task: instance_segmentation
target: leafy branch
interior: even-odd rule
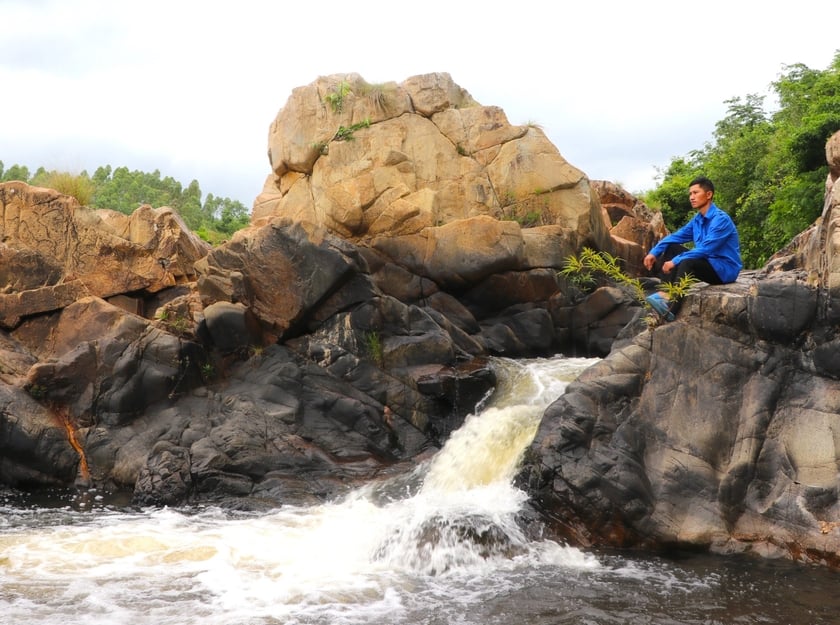
[[[558,273],[563,275],[573,284],[586,292],[603,280],[607,280],[619,286],[623,285],[629,288],[634,298],[647,307],[649,306],[645,299],[646,294],[641,281],[637,278],[631,278],[622,271],[619,265],[619,259],[606,252],[597,252],[589,248],[584,248],[578,256],[573,255],[567,258],[565,267]],[[692,286],[699,281],[693,276],[688,273],[675,283],[669,282],[664,282],[659,285],[659,290],[665,293],[670,301],[678,301],[684,298]]]
[[[354,140],[354,133],[361,128],[366,128],[370,126],[371,122],[370,118],[366,118],[360,122],[353,124],[348,127],[341,125],[331,139],[327,141],[322,141],[310,144],[320,155],[327,155],[329,152],[329,143],[332,141],[350,141]]]
[[[331,140],[337,141],[352,140],[354,139],[354,133],[358,130],[369,127],[371,123],[370,118],[366,118],[360,122],[353,124],[348,127],[343,126],[339,126],[339,128]]]
[[[329,93],[324,96],[324,98],[330,106],[334,113],[341,113],[344,105],[344,99],[347,94],[351,92],[351,85],[346,81],[342,81]]]
[[[566,261],[566,266],[559,272],[575,285],[583,290],[587,290],[596,285],[600,279],[606,279],[616,284],[625,286],[629,288],[634,298],[643,303],[645,299],[645,292],[640,280],[626,275],[619,266],[620,259],[606,252],[598,252],[587,247],[582,250],[579,256],[571,255]]]
[[[692,274],[686,274],[680,278],[680,279],[677,283],[667,282],[662,283],[659,287],[659,290],[665,292],[668,296],[669,300],[674,301],[678,301],[682,299],[687,295],[690,288],[699,281]]]

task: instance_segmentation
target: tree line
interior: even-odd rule
[[[0,182],[18,180],[37,186],[52,188],[76,198],[81,205],[97,209],[112,209],[129,215],[141,205],[148,204],[154,207],[169,206],[179,213],[189,228],[205,240],[214,244],[229,238],[232,233],[250,224],[250,212],[241,202],[225,197],[219,197],[209,194],[202,201],[202,193],[198,182],[194,179],[186,187],[170,176],[162,177],[158,169],[153,172],[131,171],[126,167],[113,168],[109,165],[98,167],[92,176],[85,171],[75,175],[70,173],[40,168],[31,175],[28,167],[15,164],[6,169],[0,160]]]
[[[688,202],[687,185],[694,176],[704,174],[714,181],[716,189],[715,203],[731,215],[739,230],[743,257],[746,268],[758,268],[816,220],[822,212],[828,167],[826,161],[825,148],[828,138],[840,129],[840,50],[826,70],[813,70],[802,64],[786,66],[771,88],[778,100],[775,110],[768,112],[763,97],[753,94],[727,100],[727,115],[716,124],[712,141],[683,157],[674,158],[664,171],[659,171],[659,185],[642,198],[648,205],[661,210],[667,226],[673,231],[689,219],[693,211]]]

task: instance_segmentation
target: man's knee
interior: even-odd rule
[[[691,276],[697,280],[711,284],[721,284],[722,282],[717,273],[711,265],[706,259],[689,259],[682,262],[676,267],[674,281],[678,281],[687,276]]]

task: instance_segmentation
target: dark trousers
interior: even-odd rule
[[[700,258],[683,260],[669,273],[662,272],[662,265],[687,249],[681,244],[670,244],[662,255],[658,257],[651,273],[664,282],[678,283],[682,277],[689,274],[696,279],[709,284],[723,284],[721,279],[708,261]]]

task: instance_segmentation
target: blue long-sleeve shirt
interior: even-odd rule
[[[677,266],[681,261],[693,258],[703,258],[707,260],[724,283],[734,282],[743,266],[740,255],[740,246],[738,233],[733,221],[728,214],[712,203],[704,216],[699,212],[679,230],[664,237],[649,252],[658,257],[665,251],[668,245],[673,243],[680,244],[693,241],[693,248],[672,258],[672,262]]]

